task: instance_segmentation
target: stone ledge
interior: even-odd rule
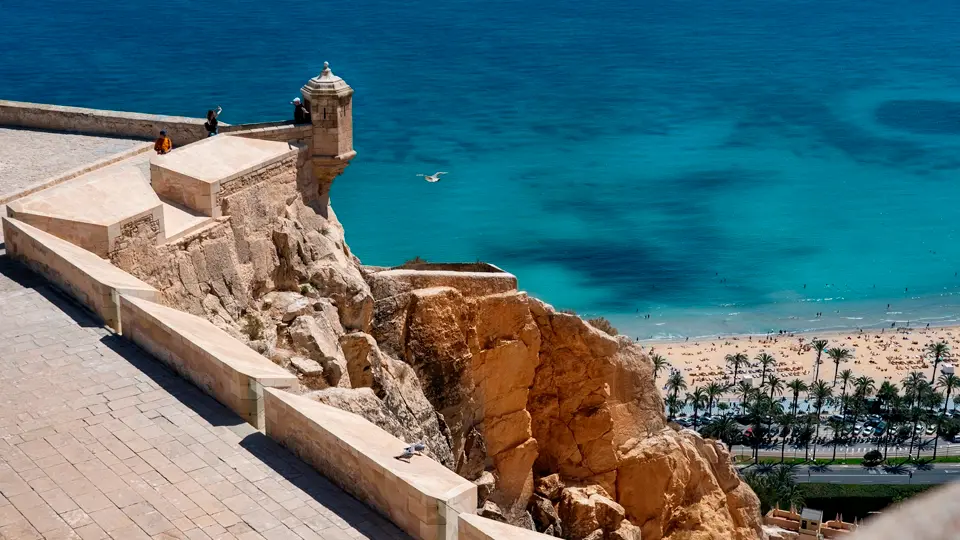
[[[517,527],[485,518],[474,514],[464,513],[458,516],[459,523],[458,530],[458,540],[545,540],[553,537],[538,532]]]
[[[389,518],[399,527],[415,538],[428,540],[457,538],[458,515],[463,512],[474,513],[477,505],[477,487],[428,457],[416,455],[406,462],[396,458],[407,444],[358,415],[319,403],[305,397],[267,388],[264,392],[267,435],[284,445],[336,484]]]
[[[0,125],[59,131],[75,132],[152,140],[156,138],[161,129],[166,130],[175,146],[182,146],[192,142],[206,138],[205,119],[174,116],[115,111],[0,100]]]
[[[15,219],[4,217],[2,221],[7,254],[43,276],[103,319],[107,325],[117,331],[121,331],[121,320],[118,299],[119,294],[153,300],[159,298],[159,292],[150,285],[115,267],[108,262],[77,246]]]
[[[300,388],[297,377],[278,366],[227,334],[205,319],[142,299],[121,295],[119,300],[123,326],[122,334],[205,391],[258,429],[264,428],[264,413],[263,392],[265,387]]]

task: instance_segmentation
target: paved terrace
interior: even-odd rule
[[[94,136],[0,127],[0,194],[10,194],[21,190],[43,180],[127,150],[145,142],[140,140]]]
[[[124,340],[102,328],[83,311],[45,285],[41,279],[0,253],[0,403],[0,538],[11,540],[50,539],[297,539],[406,538],[397,528],[345,493],[221,405]]]

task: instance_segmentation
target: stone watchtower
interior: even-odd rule
[[[356,153],[353,147],[352,124],[352,99],[353,89],[341,78],[332,74],[328,62],[324,62],[323,72],[317,77],[312,78],[301,89],[302,96],[310,105],[312,124],[312,143],[310,147],[313,178],[318,184],[317,192],[323,213],[329,203],[329,193],[334,179],[342,173]]]

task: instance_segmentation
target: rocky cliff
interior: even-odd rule
[[[145,241],[113,255],[114,263],[159,288],[167,305],[206,317],[275,362],[298,375],[309,397],[362,415],[403,440],[425,442],[428,454],[478,485],[484,515],[571,539],[643,539],[677,538],[746,539],[762,537],[758,500],[737,476],[724,447],[687,430],[679,432],[667,426],[649,359],[629,339],[608,336],[574,315],[557,312],[550,306],[519,291],[486,292],[457,280],[419,288],[378,269],[363,267],[345,244],[343,230],[331,208],[318,208],[308,183],[293,170],[286,177],[226,196],[222,204],[224,218],[209,228],[170,245],[156,246]]]

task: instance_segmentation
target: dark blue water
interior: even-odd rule
[[[960,310],[960,247],[957,240],[960,151],[960,58],[956,49],[960,3],[940,1],[707,0],[474,2],[454,1],[253,2],[0,0],[0,98],[198,116],[219,103],[231,123],[284,118],[302,83],[319,72],[324,59],[355,88],[355,145],[360,155],[334,186],[334,203],[355,252],[368,264],[395,264],[418,255],[429,260],[489,260],[519,275],[522,287],[559,306],[610,317],[622,330],[643,337],[889,324],[889,320],[955,321]],[[441,183],[427,184],[415,174],[450,171]]]

